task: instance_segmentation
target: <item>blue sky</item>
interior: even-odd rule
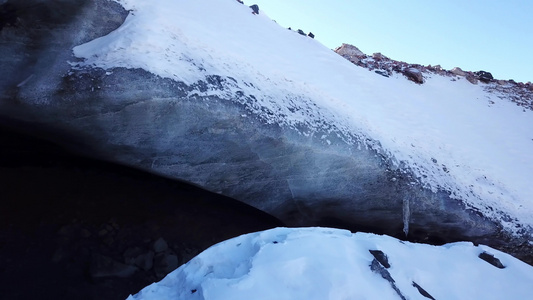
[[[393,59],[414,63],[435,65],[440,64],[443,68],[450,69],[457,66],[470,71],[484,70],[491,72],[497,79],[511,79],[524,82],[533,81],[533,0],[442,0],[438,1],[408,0],[377,0],[373,1],[343,0],[254,0],[244,2],[249,5],[257,3],[261,10],[282,26],[314,32],[317,40],[332,49],[344,43],[353,44],[367,54],[379,52]]]

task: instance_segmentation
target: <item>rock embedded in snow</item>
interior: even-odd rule
[[[256,4],[251,5],[250,7],[252,10],[254,14],[259,14],[259,6]]]
[[[390,237],[364,233],[352,233],[343,230],[324,228],[279,228],[245,235],[218,244],[206,250],[190,261],[167,276],[161,281],[148,286],[128,299],[133,300],[170,299],[231,299],[235,300],[246,299],[424,299],[526,299],[533,293],[533,267],[526,264],[508,255],[483,245],[476,246],[465,242],[434,246],[404,242]],[[506,266],[505,270],[498,268],[477,257],[486,252],[494,253]],[[379,249],[388,256],[390,267],[384,268],[368,250]]]
[[[163,252],[167,250],[168,249],[168,245],[166,241],[161,237],[155,241],[153,245],[153,250],[157,253]]]
[[[416,68],[411,67],[403,71],[403,74],[410,80],[416,83],[420,84],[424,83],[424,79],[422,74],[420,70]]]
[[[475,74],[481,82],[488,83],[492,81],[493,79],[493,77],[491,73],[490,72],[482,71],[477,71],[479,72],[475,72]]]
[[[483,252],[479,254],[479,258],[480,258],[494,266],[501,269],[504,269],[505,267],[498,258],[494,257],[495,256],[486,252]]]
[[[466,78],[470,83],[474,84],[478,84],[478,80],[479,81],[477,77],[471,74],[467,74],[466,77]]]
[[[344,57],[349,59],[366,56],[365,55],[365,54],[355,46],[348,44],[343,43],[341,46],[335,49],[335,52]]]

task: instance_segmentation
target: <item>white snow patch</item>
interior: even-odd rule
[[[526,264],[506,254],[483,245],[477,246],[464,242],[435,246],[403,242],[390,237],[364,233],[353,233],[343,230],[324,228],[278,228],[272,230],[244,235],[213,246],[165,277],[162,281],[153,284],[127,299],[131,300],[188,299],[230,299],[234,300],[265,299],[304,299],[308,300],[339,299],[401,299],[389,282],[369,268],[374,257],[368,250],[378,250],[387,255],[390,266],[387,270],[402,294],[408,299],[426,299],[413,285],[414,281],[435,299],[528,299],[533,293],[533,268]],[[500,260],[506,268],[500,269],[477,257],[484,251]]]

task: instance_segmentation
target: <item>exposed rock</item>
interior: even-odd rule
[[[471,83],[474,84],[478,84],[478,78],[473,75],[469,73],[469,74],[466,75],[466,79]]]
[[[389,73],[383,70],[375,70],[374,72],[385,77],[390,77]]]
[[[492,73],[484,71],[479,71],[474,73],[478,78],[481,82],[486,83],[488,83],[492,81],[493,79]]]
[[[450,70],[451,73],[455,75],[461,76],[465,76],[466,74],[462,69],[458,67],[454,67],[454,68]]]
[[[335,49],[335,52],[342,56],[346,58],[357,57],[362,57],[366,55],[355,46],[348,44],[343,43],[341,46]]]
[[[163,252],[167,250],[168,249],[168,245],[166,241],[162,238],[161,237],[155,241],[153,245],[153,250],[157,253]]]
[[[251,5],[250,7],[252,10],[254,14],[259,14],[259,6],[256,4]]]
[[[412,285],[418,290],[421,295],[429,299],[436,300],[430,294],[419,285],[415,282],[413,280]]]
[[[301,35],[305,36],[306,35],[304,31],[300,29],[298,29],[297,32]]]
[[[424,79],[420,70],[416,68],[410,67],[412,68],[407,68],[403,73],[408,79],[416,83],[420,84],[424,83]]]
[[[377,60],[387,59],[386,58],[386,57],[379,52],[375,53],[373,53],[372,57]]]
[[[372,271],[382,276],[382,278],[383,278],[389,282],[391,286],[398,295],[402,300],[406,300],[406,298],[405,297],[397,286],[394,279],[392,277],[386,268],[379,263],[377,259],[374,258],[371,263],[370,268]]]
[[[390,268],[390,264],[389,264],[387,255],[380,250],[369,250],[369,251],[374,257],[382,266],[386,268]]]
[[[498,258],[494,257],[493,255],[486,252],[483,252],[479,254],[479,258],[480,258],[494,266],[501,269],[504,269],[505,267]]]
[[[497,80],[496,83],[500,85],[504,85],[508,83],[507,81],[503,80]]]
[[[315,35],[311,32],[309,32],[308,36],[314,39]]]
[[[336,53],[342,56],[358,66],[365,68],[371,71],[373,70],[378,74],[385,76],[390,76],[394,73],[404,74],[406,70],[413,67],[421,71],[422,77],[426,73],[432,73],[444,76],[452,77],[451,80],[455,82],[454,76],[465,76],[467,80],[473,84],[477,84],[481,75],[485,83],[493,82],[492,75],[476,72],[464,71],[460,68],[456,67],[449,71],[442,69],[441,65],[431,66],[424,66],[407,63],[390,59],[378,53],[371,57],[367,56],[354,46],[347,44],[343,44],[342,46],[335,49]],[[501,96],[509,99],[518,105],[533,111],[533,85],[512,80],[498,80],[496,85],[486,85],[483,88],[491,92],[496,92],[501,94]],[[356,49],[354,52],[350,49]]]

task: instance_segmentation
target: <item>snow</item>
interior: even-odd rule
[[[406,299],[425,299],[413,285],[414,281],[435,299],[529,299],[533,291],[533,268],[526,264],[506,254],[483,245],[475,246],[470,243],[464,242],[435,246],[405,242],[390,237],[364,233],[352,233],[344,230],[325,228],[277,228],[271,230],[243,235],[212,246],[187,263],[168,275],[161,281],[148,286],[127,300],[176,299],[281,299],[401,299],[390,283],[370,268],[373,257],[369,250],[379,250],[387,255],[390,266],[387,270],[401,293]],[[500,260],[506,268],[500,269],[477,257],[485,251]]]
[[[261,11],[258,15],[253,15],[250,8],[233,0],[199,0],[195,1],[173,0],[115,0],[131,12],[122,26],[110,34],[74,48],[75,55],[86,60],[77,67],[91,66],[111,70],[116,67],[141,68],[159,76],[193,84],[211,75],[234,78],[235,82],[227,80],[224,90],[212,89],[198,94],[219,96],[232,99],[236,92],[254,96],[259,102],[252,104],[248,103],[250,111],[261,115],[268,122],[291,126],[304,123],[316,129],[318,118],[356,136],[368,137],[382,146],[381,151],[395,162],[399,168],[409,168],[424,185],[434,190],[447,190],[454,197],[502,224],[511,232],[519,232],[519,224],[533,227],[533,184],[533,111],[523,109],[507,100],[485,91],[485,84],[473,85],[463,78],[453,82],[449,77],[424,74],[426,83],[417,85],[400,76],[384,77],[354,65],[313,39],[281,27]],[[265,109],[274,113],[267,115],[263,113]]]

